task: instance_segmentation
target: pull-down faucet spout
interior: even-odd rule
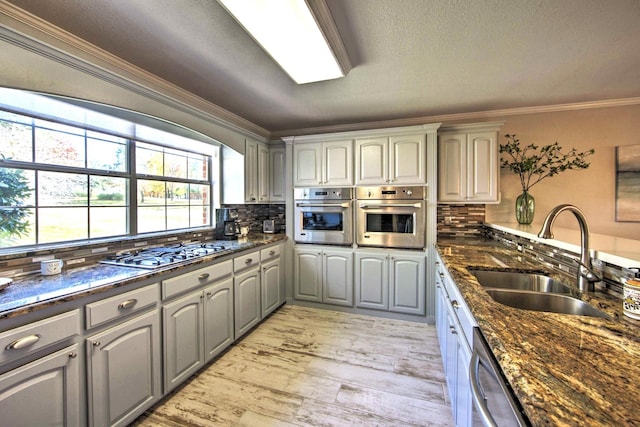
[[[593,270],[591,259],[589,252],[589,231],[586,219],[581,211],[575,206],[567,204],[564,204],[554,207],[545,218],[542,228],[538,234],[538,237],[545,239],[553,238],[553,234],[551,229],[556,218],[559,214],[565,211],[571,211],[574,215],[579,223],[581,236],[581,251],[580,260],[575,260],[579,263],[577,277],[578,287],[581,292],[594,291],[594,283],[601,280]]]

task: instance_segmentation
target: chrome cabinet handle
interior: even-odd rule
[[[460,305],[457,300],[452,300],[451,303],[452,307],[456,308],[457,310],[460,306]]]
[[[68,357],[73,359],[77,357],[77,353],[76,352],[72,352],[70,353],[69,353]]]
[[[271,256],[275,254],[275,251],[274,250],[270,250],[269,252],[269,256],[270,254]]]
[[[254,261],[250,258],[246,260],[245,259],[245,264],[247,264],[247,265],[252,263]]]
[[[101,342],[99,341],[95,341],[91,344],[95,347],[97,347],[101,345]]]
[[[136,299],[129,299],[119,304],[118,307],[119,310],[123,310],[134,306],[137,304],[138,300]]]
[[[40,340],[41,336],[37,334],[32,334],[34,335],[27,336],[16,340],[12,342],[5,347],[6,350],[18,350],[22,349],[32,345],[36,343]]]
[[[214,294],[213,293],[209,291],[209,292],[206,293],[206,296],[210,298],[212,298],[210,297]]]
[[[451,334],[457,334],[457,332],[455,326],[450,326],[450,330]]]
[[[440,272],[439,275],[441,279],[444,279],[445,277],[444,273]]]
[[[210,276],[210,274],[208,273],[205,273],[201,274],[198,278],[198,280],[205,280],[209,278]]]

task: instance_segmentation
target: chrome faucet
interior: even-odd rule
[[[537,236],[544,239],[554,238],[551,229],[556,218],[559,214],[565,211],[571,211],[578,221],[580,227],[581,239],[581,251],[580,260],[575,260],[579,263],[577,277],[578,287],[581,292],[594,291],[594,283],[603,280],[594,272],[589,251],[589,231],[586,219],[581,211],[575,206],[567,204],[563,204],[557,206],[551,210],[545,219],[542,228]]]

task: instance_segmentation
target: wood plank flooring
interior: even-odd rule
[[[343,426],[355,425],[378,426],[453,426],[453,422],[435,329],[432,325],[385,319],[289,305],[285,305],[213,363],[204,369],[176,392],[148,411],[133,424],[140,427],[153,426]]]

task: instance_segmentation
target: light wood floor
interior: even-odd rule
[[[378,426],[449,426],[453,423],[434,326],[416,323],[392,320],[286,305],[280,309],[177,392],[139,418],[134,425],[139,426],[342,426],[355,425]]]

